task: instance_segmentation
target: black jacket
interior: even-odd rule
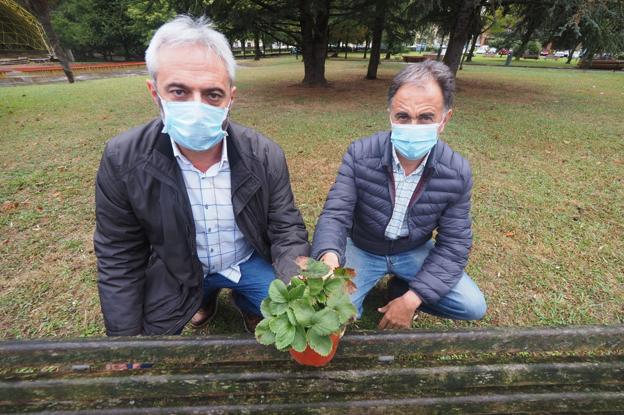
[[[98,267],[98,283],[101,306],[108,335],[174,334],[189,321],[201,304],[203,271],[197,255],[194,223],[190,204],[182,175],[174,156],[169,135],[161,133],[163,123],[158,119],[119,135],[107,143],[96,178],[96,227],[94,243]],[[257,132],[231,122],[228,127],[228,158],[231,168],[232,202],[237,225],[255,250],[273,265],[279,277],[286,281],[298,271],[294,261],[297,256],[310,254],[306,229],[299,211],[295,207],[284,153],[279,146]]]

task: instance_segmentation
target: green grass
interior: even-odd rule
[[[510,66],[525,67],[551,68],[570,69],[577,69],[578,59],[573,59],[570,64],[567,64],[567,58],[557,58],[559,59],[541,57],[538,59],[528,59],[522,58],[518,60],[514,58]],[[479,54],[474,56],[472,62],[464,62],[464,65],[477,65],[500,66],[504,66],[506,62],[506,56],[488,56]],[[413,56],[420,56],[424,54],[429,55],[437,55],[437,52],[429,52],[425,53],[419,52],[409,52],[393,55],[391,55],[391,60],[396,61],[402,61],[402,55]],[[349,52],[347,55],[347,60],[364,60],[363,52]],[[331,60],[344,60],[344,52],[343,52]],[[385,54],[382,54],[382,62],[386,62],[385,58]]]
[[[473,196],[474,245],[467,271],[484,291],[490,308],[484,322],[464,323],[421,316],[414,326],[424,328],[486,326],[582,324],[612,324],[624,322],[624,149],[624,73],[588,71],[556,71],[533,68],[496,67],[472,65],[459,72],[457,103],[453,119],[443,137],[472,163],[475,184]],[[94,219],[93,181],[105,141],[113,136],[157,115],[146,90],[143,76],[61,84],[0,88],[0,146],[0,338],[101,335],[103,331],[96,285],[95,259],[92,246]],[[383,62],[378,81],[365,81],[366,61],[332,59],[326,66],[330,87],[321,90],[302,87],[303,64],[292,57],[243,62],[238,75],[238,98],[232,112],[233,119],[261,131],[279,143],[287,154],[296,199],[311,233],[344,151],[352,140],[388,128],[385,95],[391,77],[403,67],[401,63]],[[201,333],[242,332],[242,323],[223,295],[219,318]],[[374,309],[383,303],[383,289],[373,291],[359,328],[375,328],[380,315]]]

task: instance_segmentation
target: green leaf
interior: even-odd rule
[[[271,317],[274,315],[271,311],[270,306],[273,302],[269,298],[265,298],[261,303],[261,304],[260,308],[262,316],[267,319]]]
[[[337,305],[334,309],[338,315],[340,323],[344,324],[356,315],[356,309],[353,304],[349,302],[350,303],[342,303]]]
[[[305,285],[300,285],[293,287],[288,290],[288,301],[290,302],[294,300],[298,299],[302,297],[306,287]]]
[[[308,326],[312,324],[312,319],[315,313],[314,308],[304,299],[294,301],[291,305],[291,307],[294,313],[296,319],[300,325],[304,326]]]
[[[270,319],[263,319],[256,327],[255,332],[255,336],[257,340],[260,344],[266,345],[270,345],[275,343],[275,334],[271,331],[269,326],[270,322]]]
[[[307,339],[309,344],[312,349],[322,356],[326,356],[330,354],[333,345],[331,338],[327,335],[322,335],[313,330],[309,330],[307,334]]]
[[[338,292],[340,293],[334,293],[329,296],[327,302],[327,307],[332,308],[344,303],[351,304],[350,297],[343,292]]]
[[[327,295],[324,293],[326,292],[321,291],[317,296],[318,303],[321,304],[325,304],[327,300]]]
[[[271,313],[275,316],[281,315],[285,313],[288,308],[288,303],[281,303],[271,302],[269,306],[269,309]]]
[[[314,330],[317,334],[322,335],[328,335],[335,332],[339,329],[340,325],[338,314],[332,309],[328,308],[316,312],[312,319],[312,323],[311,330]]]
[[[289,325],[286,330],[275,335],[275,344],[277,349],[282,350],[289,348],[295,337],[296,330],[294,326]]]
[[[270,321],[269,326],[271,330],[278,336],[288,330],[292,326],[290,323],[286,314],[279,315],[281,316],[273,317]]]
[[[287,308],[286,310],[286,314],[291,325],[295,326],[297,325],[297,321],[293,312],[290,308]]]
[[[269,287],[269,296],[271,300],[277,303],[286,303],[287,299],[288,291],[285,284],[279,279],[274,279],[271,283]]]
[[[350,268],[346,268],[338,267],[340,268],[335,268],[333,272],[334,276],[339,277],[346,277],[349,279],[355,277],[355,273],[354,269]]]
[[[330,272],[330,267],[323,262],[315,260],[310,257],[307,262],[306,269],[301,272],[303,276],[309,279],[320,278],[326,275]]]
[[[296,326],[295,336],[292,342],[292,345],[293,349],[299,352],[303,352],[306,349],[307,345],[307,340],[305,331],[302,327],[298,326],[297,328]]]
[[[305,286],[305,282],[300,278],[296,277],[293,277],[291,280],[289,285],[293,287],[304,286]]]
[[[340,278],[330,278],[326,280],[325,281],[324,286],[324,290],[328,295],[336,293],[337,294],[343,292],[344,292],[344,281]]]
[[[318,278],[313,278],[315,279],[308,279],[307,282],[309,290],[309,295],[312,296],[316,296],[321,292],[323,288],[324,282],[322,279]]]

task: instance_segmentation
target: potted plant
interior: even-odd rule
[[[269,288],[269,295],[261,304],[263,319],[256,327],[255,336],[259,343],[266,345],[275,345],[278,350],[289,351],[294,360],[301,364],[315,366],[323,366],[332,359],[347,323],[356,316],[356,310],[348,297],[355,287],[351,279],[354,273],[351,269],[337,268],[332,271],[325,263],[309,258],[299,258],[297,262],[301,270],[301,275],[292,279],[289,285],[277,279],[272,282]]]

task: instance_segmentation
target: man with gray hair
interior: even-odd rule
[[[94,242],[98,266],[98,286],[107,335],[179,334],[188,322],[195,328],[204,326],[216,314],[217,296],[222,288],[232,289],[232,301],[242,314],[246,330],[252,332],[260,318],[260,303],[267,296],[269,285],[277,276],[287,281],[299,272],[294,260],[309,253],[306,229],[299,211],[295,207],[284,153],[279,146],[257,132],[230,121],[228,117],[236,96],[234,59],[224,35],[210,28],[206,20],[180,16],[160,27],[154,35],[146,52],[146,64],[151,77],[146,84],[161,117],[119,135],[107,143],[96,178],[96,227]]]
[[[389,303],[377,310],[384,315],[379,324],[379,329],[410,328],[417,309],[445,318],[471,320],[480,319],[485,315],[486,306],[483,294],[464,271],[472,241],[470,210],[472,179],[468,162],[438,138],[451,118],[455,83],[454,76],[443,63],[430,60],[419,64],[409,65],[394,78],[389,89],[388,100],[391,131],[379,133],[353,142],[347,150],[316,227],[312,248],[312,256],[321,259],[332,268],[344,264],[356,272],[354,282],[357,287],[351,298],[360,317],[365,296],[385,274],[394,274],[388,284]],[[435,244],[431,239],[435,231]]]

